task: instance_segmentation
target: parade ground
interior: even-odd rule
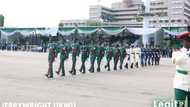
[[[153,101],[156,99],[168,99],[172,98],[173,92],[172,86],[175,69],[175,65],[172,65],[171,60],[172,59],[166,58],[161,59],[161,66],[153,66],[145,68],[133,69],[127,69],[115,71],[107,71],[103,68],[105,64],[105,61],[101,63],[102,68],[102,72],[90,74],[92,73],[81,74],[79,73],[75,76],[71,76],[68,72],[70,69],[72,64],[70,60],[65,63],[66,69],[66,77],[62,77],[58,76],[54,73],[55,78],[51,79],[47,79],[44,75],[47,71],[48,68],[47,53],[20,52],[16,52],[0,51],[0,99],[1,103],[6,102],[51,102],[72,103],[76,103],[76,107],[152,107]],[[58,68],[59,60],[56,60],[56,62],[54,65],[54,71]],[[80,69],[80,58],[77,63],[77,71]],[[87,69],[89,68],[89,60],[87,64],[88,64]]]

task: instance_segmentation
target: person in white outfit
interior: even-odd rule
[[[176,71],[173,83],[174,85],[173,84],[175,95],[175,99],[177,102],[177,107],[185,107],[185,105],[189,105],[187,106],[190,107],[190,49],[190,32],[188,32],[178,36],[177,39],[181,41],[183,44],[183,48],[175,50],[173,53],[172,57],[172,61],[176,66]],[[185,104],[186,101],[189,104]]]

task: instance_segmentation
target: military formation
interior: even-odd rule
[[[68,72],[72,75],[76,75],[77,70],[76,67],[77,60],[81,60],[81,64],[79,71],[83,74],[87,73],[87,69],[89,73],[100,72],[103,70],[100,68],[104,67],[107,71],[111,71],[112,70],[117,71],[119,66],[119,70],[126,69],[131,69],[135,68],[151,66],[160,64],[161,52],[159,48],[150,48],[132,47],[134,46],[128,47],[118,44],[114,45],[110,45],[94,44],[89,45],[81,44],[75,42],[71,45],[61,44],[53,44],[53,43],[49,45],[49,50],[48,59],[49,65],[48,72],[44,75],[48,78],[53,78],[53,62],[54,64],[56,58],[59,56],[60,60],[59,66],[57,71],[56,72],[57,75],[65,76],[65,61],[70,58],[72,59],[72,63],[71,68]],[[89,59],[90,64],[90,68],[86,68],[86,63]],[[106,63],[104,62],[103,61],[104,57],[106,59]],[[97,64],[97,68],[95,68],[95,64]],[[113,67],[112,68],[111,63],[113,63]]]

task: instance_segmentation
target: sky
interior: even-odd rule
[[[61,20],[80,19],[88,19],[89,15],[89,6],[91,5],[98,4],[98,1],[100,1],[99,4],[106,6],[111,6],[111,3],[121,1],[123,0],[0,0],[0,14],[3,14],[5,18],[5,27],[56,27],[60,21]]]

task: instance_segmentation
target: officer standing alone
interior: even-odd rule
[[[172,58],[172,62],[176,65],[176,71],[174,79],[174,85],[175,99],[178,103],[178,106],[176,107],[185,107],[185,100],[187,100],[188,107],[190,107],[190,50],[189,52],[190,46],[190,32],[187,32],[177,37],[183,44],[184,48],[176,50],[177,51],[173,52]],[[181,105],[182,104],[184,105]]]

